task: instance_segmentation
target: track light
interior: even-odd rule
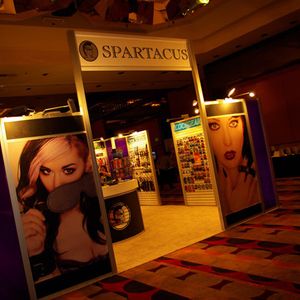
[[[236,89],[234,88],[233,88],[228,92],[227,97],[228,98],[230,98],[234,93]]]
[[[248,96],[251,98],[255,97],[255,93],[252,91],[248,91],[250,92],[246,92],[238,94],[239,95],[234,95],[234,99],[238,99],[239,97],[247,95]],[[237,89],[233,88],[228,92],[226,100],[227,99],[232,99],[231,95],[232,96],[235,92],[236,90]]]

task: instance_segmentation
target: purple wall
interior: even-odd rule
[[[0,188],[1,192],[0,205],[0,254],[1,252],[0,261],[0,299],[27,300],[29,297],[23,265],[20,250],[11,203],[2,154],[0,150]]]
[[[261,121],[260,114],[259,105],[257,100],[247,100],[246,104],[248,112],[248,116],[251,129],[254,149],[255,150],[256,162],[260,177],[260,182],[264,205],[266,210],[276,206],[276,193],[274,183],[273,185],[274,180],[271,166],[271,162],[269,158],[268,149],[265,139],[262,120]]]

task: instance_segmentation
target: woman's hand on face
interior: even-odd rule
[[[30,257],[36,255],[40,254],[44,249],[44,245],[46,234],[45,216],[37,209],[29,209],[22,217],[23,226],[24,232],[28,253]]]
[[[237,211],[247,207],[259,201],[258,194],[258,189],[257,178],[252,176],[251,174],[247,174],[244,172],[239,172],[236,181],[235,186],[231,181],[230,177],[223,178],[223,190],[225,197],[224,202],[225,200],[227,205],[230,212]]]

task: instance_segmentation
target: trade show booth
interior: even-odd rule
[[[89,76],[104,78],[118,72],[126,72],[133,76],[147,79],[148,74],[156,75],[184,73],[191,77],[200,111],[199,115],[181,118],[171,124],[171,128],[181,184],[184,195],[184,207],[211,207],[218,212],[216,230],[227,228],[276,206],[276,197],[273,186],[268,155],[266,151],[262,122],[257,116],[258,107],[240,100],[206,102],[203,97],[196,62],[187,40],[70,31],[67,37],[71,54],[79,111],[59,112],[1,119],[2,173],[6,175],[3,185],[7,187],[4,197],[5,205],[0,205],[2,215],[8,216],[11,227],[11,239],[15,244],[5,246],[1,260],[9,259],[10,255],[17,257],[16,270],[20,279],[11,290],[19,291],[29,299],[53,297],[117,273],[115,251],[119,247],[118,255],[123,255],[127,260],[132,259],[142,243],[138,244],[129,254],[121,246],[143,236],[156,248],[152,240],[157,234],[150,231],[151,224],[160,225],[160,214],[156,212],[157,219],[144,222],[143,208],[161,207],[156,169],[148,132],[144,129],[121,136],[109,136],[102,139],[93,137],[89,117],[84,82]],[[6,234],[0,236],[0,245],[6,245]],[[124,90],[129,83],[114,81],[114,85],[122,84]],[[4,274],[7,270],[0,270],[2,277],[15,275]],[[208,225],[202,222],[201,229],[205,232]],[[202,221],[201,210],[196,219]],[[179,224],[182,214],[178,213],[177,220]],[[8,220],[0,217],[0,224]],[[167,248],[170,252],[177,249]],[[12,247],[16,252],[10,253]],[[186,232],[185,237],[192,233]]]

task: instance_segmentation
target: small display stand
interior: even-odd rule
[[[98,141],[93,141],[95,152],[97,163],[99,170],[103,167],[108,170],[109,170],[109,163],[104,140],[96,140]]]
[[[200,117],[194,117],[171,123],[172,132],[175,148],[180,177],[185,203],[188,205],[215,205],[216,203],[214,195],[209,164],[203,130],[201,123]]]
[[[151,148],[150,146],[148,134],[146,130],[138,132],[132,134],[127,137],[127,142],[130,160],[132,165],[132,175],[138,182],[138,194],[139,200],[141,205],[160,205],[159,191],[155,169]]]

